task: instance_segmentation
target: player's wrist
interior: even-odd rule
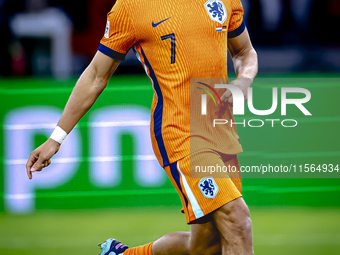
[[[61,145],[63,143],[67,136],[68,135],[66,131],[65,131],[60,127],[58,125],[52,133],[50,137],[50,139],[54,140],[56,142]]]

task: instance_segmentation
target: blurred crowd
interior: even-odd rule
[[[15,76],[30,75],[35,73],[34,69],[50,72],[57,75],[71,69],[73,73],[83,69],[96,51],[100,40],[104,32],[106,21],[106,16],[116,0],[14,0],[0,0],[0,76]],[[293,47],[336,48],[340,47],[340,37],[336,36],[336,24],[340,24],[340,0],[242,0],[245,11],[245,19],[254,46],[275,48],[286,47]]]

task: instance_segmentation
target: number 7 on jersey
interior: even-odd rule
[[[172,34],[168,34],[168,35],[161,36],[161,40],[163,41],[164,40],[171,39],[171,64],[174,64],[176,60],[176,42],[175,35],[173,32]]]

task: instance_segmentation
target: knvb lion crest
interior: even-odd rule
[[[223,24],[226,21],[227,17],[227,11],[225,6],[223,2],[219,0],[208,0],[204,5],[209,15],[212,20],[221,23],[219,24]]]
[[[215,197],[217,194],[219,189],[213,177],[206,177],[201,179],[198,185],[203,195],[207,198],[215,198]]]

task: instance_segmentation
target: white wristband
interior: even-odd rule
[[[63,129],[58,126],[57,126],[51,135],[50,138],[57,142],[57,143],[62,144],[65,139],[67,136],[68,135]]]

